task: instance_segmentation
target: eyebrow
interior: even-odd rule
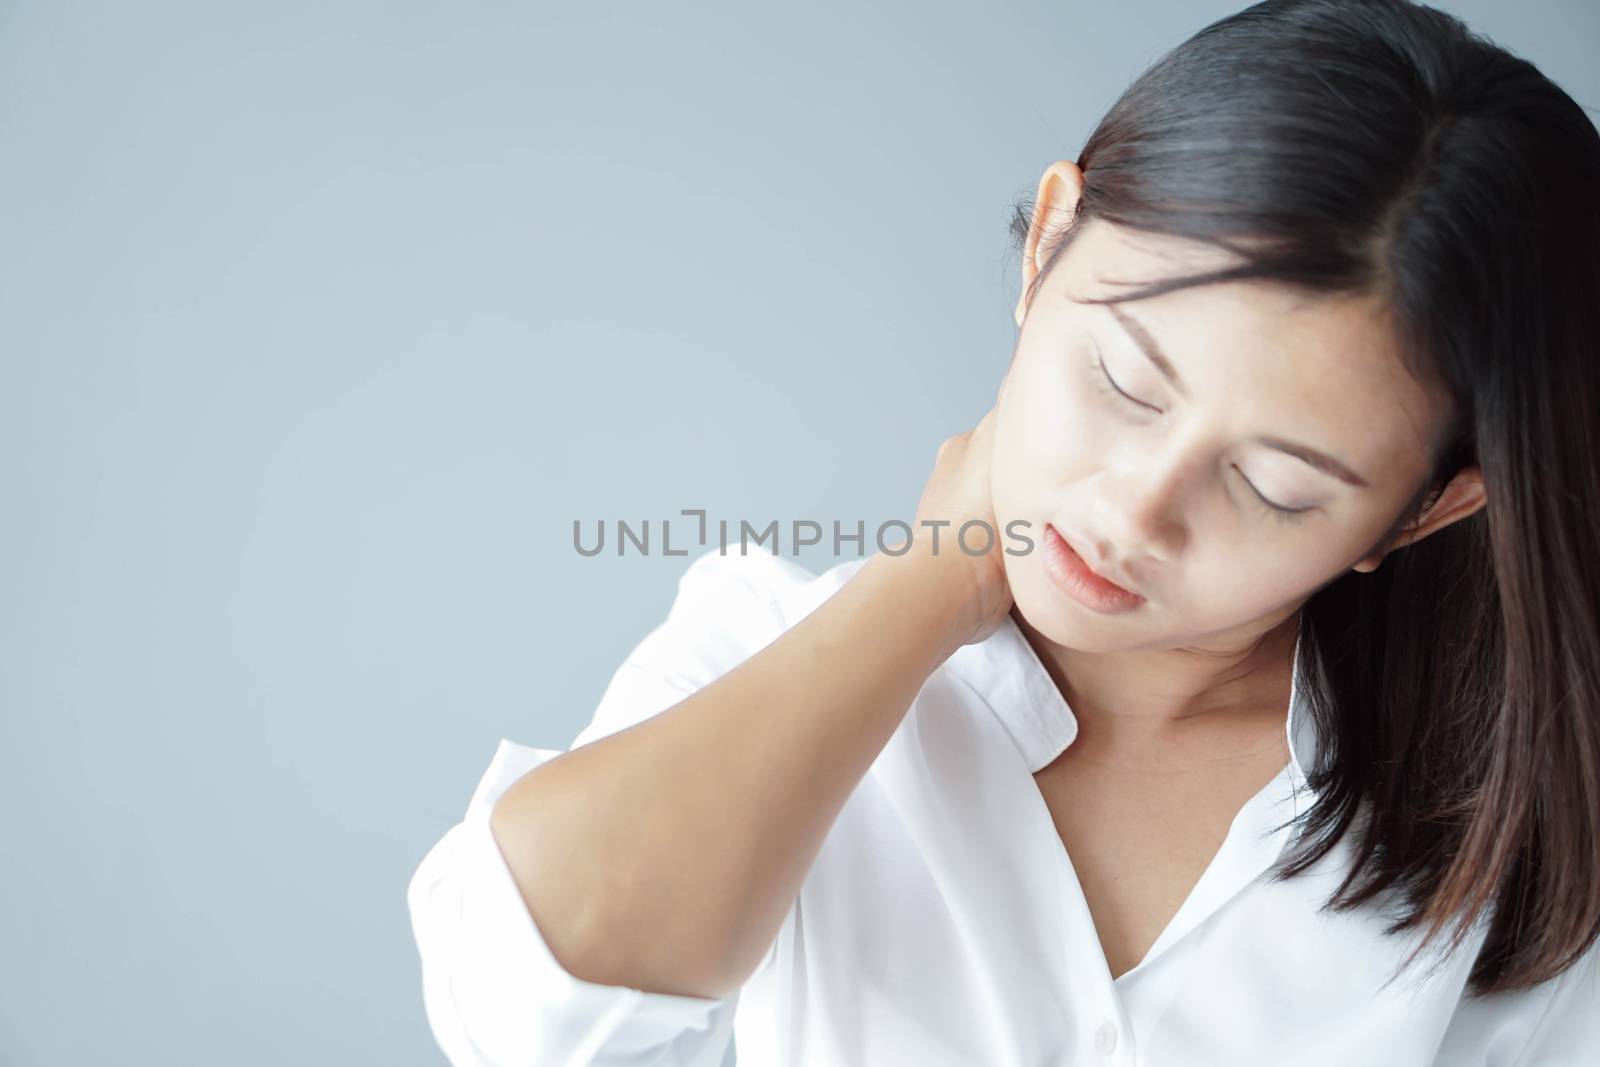
[[[1271,435],[1260,435],[1252,439],[1256,442],[1295,457],[1321,472],[1355,487],[1368,488],[1370,484],[1351,468],[1330,455],[1306,445]],[[1181,396],[1188,400],[1190,394],[1178,371],[1146,328],[1114,303],[1102,304],[1123,328],[1149,360]]]

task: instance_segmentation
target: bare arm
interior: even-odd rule
[[[929,674],[962,645],[992,633],[1011,606],[999,550],[974,558],[953,545],[917,541],[904,556],[874,555],[837,592],[764,647],[700,690],[657,715],[561,755],[522,776],[497,801],[489,825],[525,903],[557,962],[582,980],[661,993],[720,998],[740,987],[760,964],[842,806],[895,730]],[[993,522],[988,474],[991,413],[974,430],[945,442],[917,513],[952,520],[951,531],[970,515]]]
[[[928,675],[961,644],[960,573],[920,554],[872,557],[839,591],[743,663],[661,714],[564,754],[526,775],[507,790],[494,809],[490,827],[534,919],[561,965],[581,979],[651,991],[717,997],[739,987],[759,964],[843,804],[894,731]]]

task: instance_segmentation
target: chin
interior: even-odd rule
[[[1130,649],[1129,637],[1135,637],[1137,646],[1143,647],[1146,635],[1145,606],[1138,611],[1128,614],[1103,614],[1081,604],[1063,592],[1045,572],[1041,561],[1034,554],[1007,560],[1007,577],[1018,612],[1033,629],[1055,644],[1086,652],[1109,652]]]
[[[1067,597],[1029,556],[1013,562],[1008,577],[1017,612],[1036,630],[1054,643],[1090,651],[1112,631],[1106,624],[1116,620],[1108,618],[1097,618],[1093,612]]]

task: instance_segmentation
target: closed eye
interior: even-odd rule
[[[1134,398],[1121,389],[1111,377],[1101,358],[1097,354],[1094,365],[1099,373],[1093,375],[1095,385],[1100,391],[1120,404],[1129,406],[1142,412],[1160,414],[1160,409]],[[1277,504],[1263,495],[1235,464],[1233,468],[1272,518],[1287,522],[1298,521],[1308,513],[1317,510],[1315,505],[1302,508],[1290,508]]]
[[[1254,496],[1271,512],[1273,517],[1287,521],[1296,521],[1309,512],[1316,510],[1315,505],[1301,508],[1290,508],[1279,505],[1264,496],[1236,465],[1233,468],[1249,488]]]
[[[1119,387],[1111,377],[1101,358],[1097,354],[1095,364],[1100,373],[1094,379],[1103,392],[1144,411],[1159,412],[1158,408],[1140,401],[1128,394]]]

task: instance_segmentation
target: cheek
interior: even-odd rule
[[[1115,438],[1119,426],[1109,418],[1101,399],[1095,395],[1078,363],[1091,358],[1075,348],[1059,354],[1021,353],[997,412],[996,442],[997,474],[1013,485],[1026,480],[1037,489],[1073,484],[1093,473],[1098,457]]]
[[[1059,518],[1064,509],[1081,505],[1087,491],[1084,486],[1100,468],[1095,439],[1105,440],[1106,430],[1096,422],[1094,410],[1085,406],[1084,392],[1056,368],[1033,365],[1015,375],[997,406],[991,470],[992,503],[997,532],[1005,544],[1023,551],[1026,539],[1034,544],[1029,556],[1039,551],[1045,523]],[[1037,558],[1008,559],[1012,580],[1028,580]],[[1011,523],[1019,524],[1008,532]]]
[[[1338,560],[1301,540],[1291,540],[1287,535],[1261,531],[1258,536],[1243,537],[1233,536],[1209,537],[1193,545],[1194,553],[1184,560],[1183,597],[1197,629],[1225,629],[1243,620],[1268,615],[1304,601],[1320,587],[1343,572]]]

